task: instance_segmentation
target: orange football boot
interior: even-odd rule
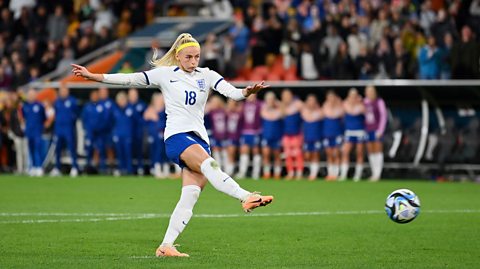
[[[156,252],[156,256],[159,257],[189,257],[189,255],[188,254],[179,252],[174,245],[161,245],[157,248]]]
[[[251,212],[256,208],[260,206],[265,206],[269,204],[273,201],[273,196],[262,196],[257,192],[252,192],[242,203],[242,207],[246,213],[250,213]]]

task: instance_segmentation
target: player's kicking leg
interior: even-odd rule
[[[269,204],[273,201],[273,196],[263,196],[258,193],[254,192],[253,193],[245,190],[239,186],[239,184],[228,175],[221,170],[217,162],[207,154],[204,148],[199,144],[193,144],[183,151],[181,158],[187,165],[190,169],[199,172],[203,174],[214,188],[230,196],[240,200],[242,203],[242,207],[247,213],[260,206],[265,206]]]

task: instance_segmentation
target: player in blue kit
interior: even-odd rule
[[[90,92],[89,102],[85,104],[81,113],[81,119],[84,131],[85,131],[84,143],[86,154],[86,165],[84,169],[84,172],[91,168],[92,168],[92,161],[94,149],[93,140],[94,142],[94,130],[98,124],[100,120],[97,116],[97,107],[103,110],[101,105],[98,102],[98,91],[94,90]]]
[[[42,145],[42,136],[44,129],[44,125],[46,121],[46,117],[45,110],[44,106],[37,100],[37,93],[35,89],[29,89],[27,93],[27,101],[23,104],[22,111],[23,119],[25,122],[25,136],[27,137],[29,153],[32,164],[29,175],[38,177],[43,176],[42,161],[42,155],[41,151]]]
[[[145,124],[143,120],[143,114],[147,107],[143,101],[139,100],[138,90],[132,87],[128,92],[128,106],[134,111],[133,118],[132,138],[134,142],[132,150],[132,157],[134,161],[134,171],[136,171],[138,175],[144,175],[143,154],[143,140],[145,132]]]
[[[273,174],[275,179],[279,179],[281,176],[282,167],[281,160],[281,141],[283,134],[283,122],[282,113],[279,102],[273,92],[269,92],[265,94],[265,101],[262,106],[261,110],[262,124],[262,139],[261,146],[262,144],[263,167],[263,179],[268,179],[272,176],[271,169],[272,171],[271,159],[273,154],[274,164],[274,172]]]
[[[133,174],[132,157],[132,142],[133,136],[132,129],[134,125],[134,111],[132,106],[128,106],[127,96],[125,92],[119,92],[116,96],[116,105],[113,106],[112,112],[113,124],[112,137],[115,148],[115,153],[119,170],[115,170],[114,175],[118,176],[122,174]]]
[[[342,135],[343,131],[343,126],[342,119],[344,112],[341,99],[335,92],[330,90],[326,95],[326,99],[323,106],[324,121],[323,132],[324,141],[323,142],[325,149],[327,160],[327,175],[326,180],[336,180],[339,174],[340,152],[340,148],[343,139]]]
[[[76,121],[79,115],[79,108],[77,99],[69,95],[69,90],[66,86],[62,85],[58,92],[59,96],[56,100],[53,105],[55,112],[54,133],[55,153],[56,157],[55,168],[50,173],[51,176],[56,176],[60,175],[61,163],[61,154],[64,147],[68,148],[72,162],[72,167],[70,171],[70,177],[77,177],[79,169],[77,164],[76,141]]]
[[[97,128],[95,128],[94,133],[94,148],[98,150],[99,158],[99,169],[100,173],[107,173],[107,156],[109,160],[109,164],[113,164],[113,148],[114,146],[112,138],[113,138],[112,132],[113,128],[113,110],[114,104],[113,100],[109,98],[109,92],[106,87],[102,87],[98,89],[99,97],[99,104],[103,107],[99,108],[97,105],[97,109],[99,120]]]
[[[363,171],[364,153],[364,146],[367,136],[365,130],[365,107],[362,98],[356,89],[350,89],[346,99],[343,103],[345,113],[344,120],[345,131],[344,136],[345,140],[342,149],[342,159],[340,175],[339,179],[344,181],[347,177],[349,168],[350,156],[350,152],[355,144],[356,156],[356,163],[354,177],[353,176],[354,181],[359,181]]]
[[[166,117],[164,101],[163,97],[161,93],[155,93],[152,97],[151,105],[146,110],[144,114],[144,120],[147,127],[148,140],[150,155],[150,159],[152,163],[151,168],[151,173],[157,178],[163,178],[169,176],[169,165],[166,159],[167,159],[165,151],[164,137],[164,133],[166,125]]]
[[[301,112],[303,123],[304,141],[304,145],[303,149],[305,154],[305,159],[309,164],[309,169],[310,174],[308,178],[310,180],[315,180],[318,174],[320,166],[320,153],[322,141],[323,127],[323,114],[321,106],[320,106],[316,97],[314,94],[309,94],[305,100],[305,104]]]
[[[189,255],[178,251],[173,244],[177,238],[187,225],[193,214],[193,209],[205,185],[210,182],[215,189],[241,201],[244,212],[250,212],[257,207],[267,205],[273,201],[273,196],[262,196],[255,192],[250,192],[243,189],[228,175],[221,170],[217,162],[211,157],[208,136],[203,122],[205,105],[209,94],[212,89],[232,99],[241,100],[267,87],[261,83],[241,89],[236,88],[224,80],[218,73],[207,68],[198,68],[200,57],[200,44],[189,34],[184,33],[178,37],[168,52],[160,60],[153,60],[152,64],[154,68],[148,71],[128,74],[94,74],[88,71],[85,67],[73,64],[73,75],[100,82],[138,87],[145,87],[160,88],[164,96],[165,100],[167,119],[165,134],[166,151],[168,158],[182,167],[182,192],[178,203],[173,212],[163,241],[156,251],[156,256],[167,256],[188,257]],[[152,59],[156,59],[155,53]]]

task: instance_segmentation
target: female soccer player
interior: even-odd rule
[[[134,108],[128,105],[128,98],[126,93],[122,91],[116,95],[116,105],[113,106],[112,111],[113,125],[112,138],[115,148],[115,155],[117,159],[117,169],[114,173],[115,176],[130,174],[133,174],[132,157],[132,152],[133,134],[132,130],[134,126]]]
[[[207,68],[199,68],[200,50],[200,44],[189,34],[183,33],[176,40],[170,49],[161,59],[151,61],[155,68],[148,71],[128,74],[95,74],[88,71],[85,67],[73,64],[72,72],[77,76],[100,82],[125,85],[161,88],[165,99],[167,119],[165,134],[166,153],[170,160],[183,167],[182,174],[182,190],[179,202],[173,212],[162,244],[157,248],[156,256],[171,256],[188,257],[188,254],[179,252],[173,245],[176,239],[186,226],[193,214],[193,208],[199,197],[201,191],[208,181],[213,187],[222,192],[241,201],[244,211],[250,212],[257,207],[267,205],[273,201],[273,196],[262,196],[255,192],[250,192],[243,189],[228,175],[222,171],[217,163],[210,155],[210,150],[207,133],[203,123],[204,111],[209,92],[213,89],[224,95],[233,99],[240,100],[254,94],[267,87],[263,82],[242,89],[238,89],[229,84],[217,73]]]
[[[212,155],[217,162],[220,166],[220,168],[225,169],[225,158],[223,158],[224,154],[224,149],[227,132],[226,127],[226,113],[224,108],[225,104],[224,100],[218,95],[212,95],[209,101],[210,105],[209,114],[211,125],[212,134],[210,138],[210,144],[212,151]]]
[[[304,147],[305,157],[306,161],[310,162],[309,170],[310,170],[309,180],[315,180],[318,174],[320,166],[320,155],[322,134],[323,132],[322,128],[323,122],[323,113],[321,108],[315,95],[310,93],[305,100],[305,105],[301,111],[301,115],[303,120],[304,140]]]
[[[365,97],[364,101],[365,107],[365,119],[367,135],[368,135],[367,150],[369,154],[369,162],[371,167],[372,173],[370,180],[373,181],[377,181],[380,179],[383,168],[383,147],[382,140],[387,121],[387,112],[385,104],[382,98],[379,98],[375,87],[371,85],[366,87],[365,92]]]
[[[262,126],[263,130],[262,135],[262,139],[263,171],[263,178],[267,179],[271,177],[271,156],[273,152],[274,164],[274,178],[279,179],[281,175],[281,170],[282,170],[280,154],[281,148],[281,141],[283,133],[282,113],[280,105],[273,92],[268,92],[265,96],[265,101],[261,108]]]
[[[303,105],[303,102],[293,95],[289,88],[282,91],[281,99],[283,119],[284,135],[283,133],[282,143],[286,160],[287,175],[286,179],[291,180],[295,176],[297,180],[301,178],[303,174],[304,165],[303,152],[302,153],[303,137],[301,132],[302,125],[302,121],[300,113]]]
[[[240,140],[241,148],[239,171],[237,177],[242,178],[246,176],[250,161],[250,152],[252,152],[253,157],[252,172],[251,176],[255,179],[258,179],[260,175],[261,165],[261,161],[262,161],[259,148],[261,131],[261,118],[260,114],[261,106],[261,102],[257,100],[256,95],[252,95],[243,103],[242,127],[242,131]]]
[[[350,89],[346,99],[343,103],[343,107],[345,111],[344,123],[345,127],[345,134],[344,132],[345,140],[342,149],[342,160],[340,176],[340,180],[346,180],[349,168],[350,155],[353,145],[356,145],[356,163],[354,177],[353,176],[354,181],[359,181],[362,174],[364,153],[364,144],[366,138],[364,118],[365,108],[362,98],[356,89]]]
[[[150,153],[151,167],[151,173],[158,179],[169,177],[170,169],[165,152],[164,133],[166,122],[166,117],[164,101],[163,97],[161,93],[155,93],[152,97],[151,105],[146,110],[144,113],[143,118],[146,123],[147,128],[149,149]]]
[[[323,137],[324,135],[324,145],[327,157],[327,170],[328,174],[325,180],[336,180],[339,173],[340,151],[339,149],[342,143],[342,131],[343,133],[342,118],[344,114],[341,98],[333,91],[331,90],[326,93],[326,99],[323,106],[324,120]]]
[[[242,104],[232,99],[228,99],[226,111],[227,115],[227,138],[226,143],[227,153],[228,157],[225,164],[225,169],[227,174],[233,174],[235,169],[235,164],[236,156],[240,143],[240,139],[242,127],[241,125],[242,117]]]

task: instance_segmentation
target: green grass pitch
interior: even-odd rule
[[[180,250],[190,254],[190,258],[154,258],[154,251],[162,238],[168,223],[168,217],[178,200],[181,184],[179,180],[156,180],[149,178],[80,177],[76,179],[64,178],[32,178],[1,175],[0,183],[0,268],[394,268],[478,268],[480,261],[480,184],[468,183],[440,183],[413,181],[385,181],[377,183],[282,181],[264,181],[240,180],[240,184],[247,189],[274,195],[276,200],[266,208],[259,208],[247,217],[241,210],[239,202],[207,186],[201,196],[189,225],[177,241]],[[385,199],[390,192],[399,188],[409,188],[418,194],[422,204],[422,211],[417,219],[408,224],[397,224],[389,220],[383,210]]]

